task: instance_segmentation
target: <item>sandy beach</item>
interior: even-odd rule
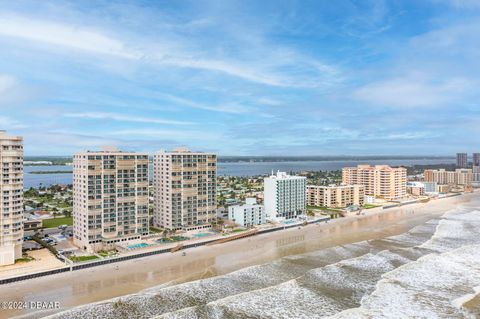
[[[58,268],[65,266],[65,264],[52,255],[46,248],[28,252],[29,256],[34,258],[34,260],[26,263],[24,263],[0,267],[0,278],[6,278],[23,275],[29,273],[41,272]]]
[[[366,215],[342,218],[319,225],[314,225],[261,235],[213,246],[204,246],[187,250],[187,255],[182,257],[182,252],[152,256],[73,272],[49,276],[2,286],[0,293],[0,301],[30,302],[45,301],[59,302],[61,311],[79,305],[99,301],[136,292],[171,281],[182,282],[224,274],[246,267],[270,262],[284,256],[300,254],[340,245],[372,239],[376,239],[403,233],[410,229],[461,205],[479,194],[465,195],[397,208],[385,210],[367,211]],[[25,314],[33,310],[0,310],[0,318],[6,318],[16,315]]]

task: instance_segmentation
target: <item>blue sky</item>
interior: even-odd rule
[[[83,149],[96,149],[102,145],[115,145],[125,150],[152,151],[182,146],[229,155],[443,155],[463,151],[479,151],[480,119],[480,1],[471,0],[379,1],[195,1],[0,1],[0,128],[25,137],[25,155],[67,155]]]

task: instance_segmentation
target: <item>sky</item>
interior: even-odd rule
[[[480,0],[321,1],[237,1],[229,0],[207,1],[14,1],[0,0],[0,127],[10,134],[24,136],[25,155],[69,155],[82,150],[94,150],[104,145],[112,145],[126,151],[153,152],[180,146],[227,155],[450,155],[462,151],[469,152],[480,151]]]

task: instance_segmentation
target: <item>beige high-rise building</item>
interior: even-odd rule
[[[365,189],[363,185],[343,185],[339,186],[335,185],[325,186],[307,185],[307,205],[312,206],[339,208],[347,207],[353,205],[362,206],[364,203]]]
[[[193,152],[185,148],[178,148],[170,152],[164,151],[157,152],[154,157],[154,180],[155,198],[154,221],[155,226],[174,230],[179,229],[191,230],[211,227],[211,222],[216,219],[216,186],[217,158],[215,154],[197,152]]]
[[[103,148],[99,151],[86,151],[75,154],[73,160],[73,223],[74,243],[78,246],[89,251],[96,251],[115,247],[116,244],[124,244],[139,243],[142,235],[148,235],[149,231],[148,200],[148,153],[122,152],[114,148]]]
[[[457,169],[454,171],[446,171],[445,169],[433,170],[424,170],[424,180],[427,182],[435,182],[441,185],[447,185],[454,186],[452,185],[468,186],[468,187],[472,185],[473,177],[472,169]]]
[[[0,177],[0,266],[5,265],[14,264],[15,260],[22,257],[23,229],[23,141],[22,137],[14,136],[8,136],[5,131],[0,131],[0,163],[2,171]]]
[[[387,165],[378,165],[374,166],[366,165],[359,165],[356,167],[347,167],[342,169],[342,183],[345,185],[363,185],[365,188],[365,195],[369,195],[390,200],[394,200],[402,198],[406,196],[407,172],[406,168],[401,167],[393,168]]]

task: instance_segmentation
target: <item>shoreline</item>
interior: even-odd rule
[[[285,256],[305,253],[326,248],[365,240],[382,238],[403,233],[415,226],[442,215],[447,211],[476,197],[479,194],[474,193],[442,199],[374,212],[359,216],[352,216],[334,220],[320,225],[312,225],[259,235],[212,246],[204,246],[188,249],[186,257],[179,253],[156,255],[64,273],[3,285],[0,294],[0,301],[60,301],[61,310],[88,303],[96,302],[138,292],[142,290],[170,282],[180,283],[229,273],[246,267],[270,262]],[[24,314],[32,311],[0,311],[0,318]]]

